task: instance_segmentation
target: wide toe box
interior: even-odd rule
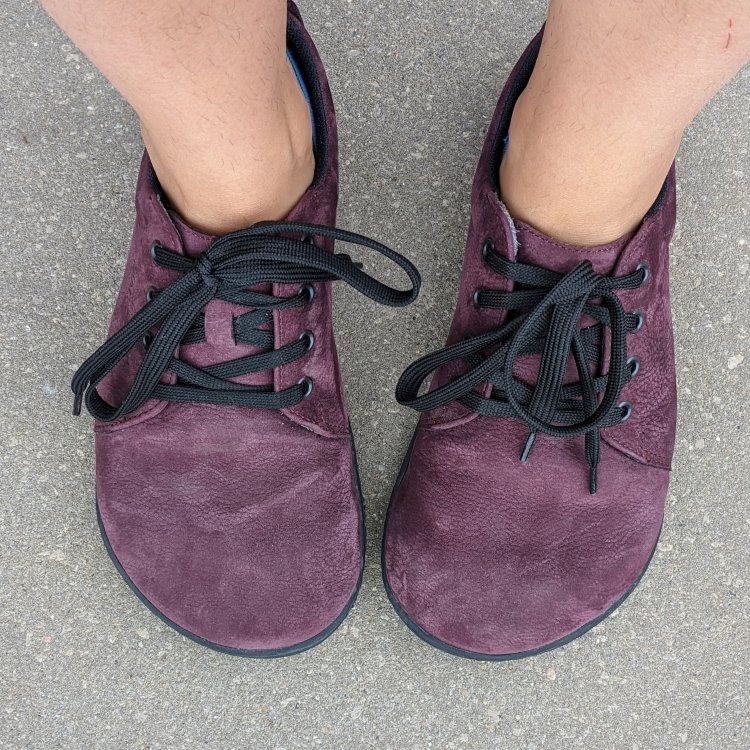
[[[363,557],[362,512],[351,438],[324,438],[289,421],[281,414],[211,406],[165,408],[158,416],[123,429],[97,429],[97,500],[103,534],[112,556],[125,578],[152,610],[190,637],[220,649],[261,656],[293,652],[315,644],[334,629],[352,603],[361,577]]]
[[[668,484],[668,471],[639,464],[604,444],[598,494],[590,495],[582,441],[540,437],[527,464],[518,460],[526,435],[520,425],[499,424],[479,418],[449,430],[419,429],[390,507],[384,546],[384,574],[389,592],[400,615],[420,636],[440,647],[463,655],[497,659],[523,656],[561,645],[596,624],[619,604],[634,587],[647,566],[658,539]]]

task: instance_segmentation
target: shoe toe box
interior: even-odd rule
[[[418,633],[440,647],[477,657],[512,658],[561,645],[597,623],[630,592],[647,566],[659,535],[668,483],[668,471],[641,465],[604,444],[598,493],[589,495],[582,442],[539,438],[529,461],[523,465],[518,458],[527,434],[518,426],[483,424],[476,421],[449,431],[423,430],[417,435],[405,474],[394,495],[389,514],[384,551],[384,574],[397,610]],[[508,449],[518,443],[518,453]]]
[[[263,413],[225,407],[191,406],[164,410],[157,418],[122,429],[97,430],[97,501],[103,534],[114,559],[126,579],[151,609],[189,636],[218,648],[262,656],[309,646],[336,625],[355,595],[362,568],[361,507],[350,438],[324,438],[295,425],[276,412]]]

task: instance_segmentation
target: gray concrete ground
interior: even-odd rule
[[[340,631],[318,649],[285,661],[257,662],[220,655],[189,642],[149,614],[114,571],[97,534],[93,498],[94,467],[90,423],[70,417],[69,379],[78,363],[101,342],[121,275],[132,219],[132,187],[141,148],[133,114],[31,0],[5,0],[0,7],[0,212],[3,270],[0,276],[0,366],[3,372],[0,405],[0,654],[0,746],[7,748],[141,748],[222,747],[411,750],[471,748],[750,748],[748,665],[750,596],[747,348],[750,143],[750,70],[746,70],[703,112],[690,130],[679,159],[680,221],[673,245],[674,302],[681,408],[676,460],[665,531],[650,571],[630,601],[610,620],[562,650],[516,663],[486,664],[462,661],[431,649],[406,630],[387,603],[379,576],[378,544],[387,498],[415,419],[392,399],[397,375],[414,356],[442,343],[450,319],[467,223],[469,183],[496,96],[511,65],[544,16],[543,1],[478,3],[345,0],[303,6],[329,67],[339,109],[342,144],[342,225],[376,237],[409,254],[424,272],[424,292],[418,304],[406,311],[387,311],[342,288],[337,297],[339,343],[368,504],[369,556],[365,582],[356,607]]]

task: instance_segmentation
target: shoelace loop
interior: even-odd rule
[[[497,273],[513,281],[512,291],[476,290],[473,300],[476,308],[505,309],[510,313],[506,322],[498,328],[461,341],[417,360],[403,372],[396,389],[397,401],[418,411],[432,410],[456,401],[486,417],[515,417],[529,425],[530,435],[520,455],[523,462],[529,459],[538,432],[561,438],[585,434],[586,459],[589,466],[589,489],[593,495],[597,488],[597,469],[600,458],[600,430],[628,420],[633,406],[620,401],[623,388],[640,370],[640,361],[627,357],[627,335],[642,328],[643,314],[625,312],[616,291],[639,288],[649,277],[648,265],[641,263],[634,272],[618,278],[599,275],[589,261],[583,261],[566,274],[508,260],[497,254],[489,240],[483,247],[484,260]],[[458,360],[465,360],[469,366],[462,374],[434,390],[418,395],[425,381],[435,370]],[[540,355],[536,382],[531,386],[514,375],[514,363],[523,355]],[[605,326],[610,329],[610,355],[606,375],[592,376],[588,364],[601,362]],[[565,371],[572,354],[578,374],[578,381],[564,385]],[[491,394],[487,398],[475,389],[483,383],[491,384]],[[595,324],[586,328],[578,328],[583,315],[594,318]]]
[[[412,303],[419,294],[420,276],[414,265],[400,254],[367,237],[335,228],[296,222],[267,222],[218,238],[199,258],[186,257],[154,243],[150,253],[155,264],[183,275],[163,290],[148,289],[146,305],[79,367],[71,384],[75,397],[73,414],[80,414],[82,402],[97,421],[113,422],[135,411],[150,398],[170,401],[244,405],[248,407],[282,409],[298,404],[312,393],[312,380],[303,377],[295,386],[274,393],[272,386],[253,386],[235,383],[230,378],[283,366],[304,356],[314,345],[314,336],[307,330],[293,343],[274,349],[274,331],[267,329],[274,311],[310,304],[314,297],[314,283],[342,280],[377,303],[398,308]],[[203,368],[195,367],[173,357],[178,346],[204,341],[203,309],[213,298],[250,308],[249,312],[233,320],[236,341],[260,348],[258,353]],[[407,274],[412,287],[404,291],[390,287],[367,274],[348,255],[331,253],[309,241],[316,236],[358,245],[384,255]],[[119,406],[111,406],[97,392],[98,385],[139,342],[147,350],[130,389]],[[284,298],[251,290],[263,283],[301,284],[298,294]],[[167,371],[177,379],[174,383],[160,382]],[[304,235],[304,241],[288,235]]]

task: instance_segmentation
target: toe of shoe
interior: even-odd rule
[[[516,658],[565,644],[600,621],[630,593],[647,566],[658,539],[668,481],[668,472],[643,466],[606,447],[604,458],[615,481],[605,482],[597,495],[591,497],[578,473],[558,471],[554,483],[515,460],[499,467],[496,454],[474,464],[474,470],[455,460],[428,437],[415,443],[408,470],[394,494],[387,523],[383,564],[386,585],[397,611],[417,634],[440,648],[467,656],[492,659]],[[490,474],[484,466],[494,466]]]
[[[152,424],[126,434],[116,432],[97,434],[97,501],[103,535],[114,561],[132,588],[154,612],[189,637],[216,648],[251,656],[274,656],[301,650],[323,639],[340,621],[355,597],[362,571],[363,551],[361,505],[349,439],[326,439],[293,426],[273,424],[274,430],[254,430],[265,438],[263,443],[246,438],[223,441],[214,434],[215,449],[189,439],[165,448]],[[282,431],[284,436],[284,450],[272,449]],[[184,424],[184,434],[189,437],[190,425]]]

